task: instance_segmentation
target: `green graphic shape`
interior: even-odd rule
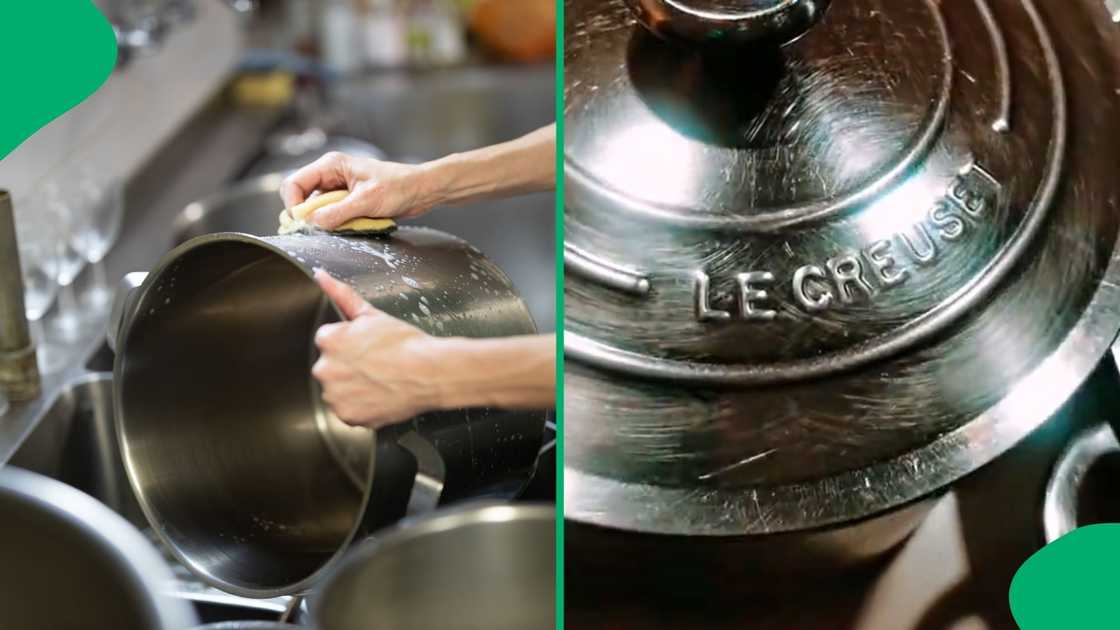
[[[1120,628],[1120,581],[1117,577],[1117,570],[1120,566],[1120,524],[1106,524],[1080,528],[1040,550],[1023,564],[1012,580],[1009,596],[1012,615],[1022,630],[1099,630]]]
[[[29,137],[94,93],[107,79],[116,65],[117,51],[116,38],[111,25],[91,0],[37,0],[33,2],[6,0],[0,3],[0,24],[4,24],[0,42],[0,65],[4,87],[0,109],[0,159],[4,158]]]

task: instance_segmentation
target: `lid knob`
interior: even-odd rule
[[[832,0],[625,0],[643,25],[659,36],[698,45],[736,45],[762,43],[783,45],[796,40],[821,19]]]

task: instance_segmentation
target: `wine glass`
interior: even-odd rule
[[[56,182],[50,182],[45,187],[45,213],[56,227],[60,240],[61,255],[58,282],[60,289],[58,296],[58,312],[52,321],[54,330],[65,340],[72,341],[78,337],[84,325],[84,320],[73,284],[86,264],[86,258],[71,246],[75,219],[81,211],[82,201],[77,187],[71,183],[65,188]]]
[[[29,199],[16,201],[16,227],[24,289],[25,313],[30,325],[32,337],[38,349],[38,357],[42,371],[49,372],[56,368],[62,355],[47,339],[43,329],[43,319],[54,303],[60,291],[59,276],[61,271],[64,243],[48,213],[44,212],[42,203],[37,204]]]
[[[92,266],[92,282],[85,295],[86,303],[92,307],[95,313],[102,313],[112,302],[113,292],[109,287],[103,260],[119,238],[124,212],[122,183],[118,179],[98,177],[89,167],[80,170],[76,179],[77,193],[77,203],[72,216],[69,245]]]

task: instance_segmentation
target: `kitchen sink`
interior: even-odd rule
[[[10,461],[10,465],[26,469],[61,481],[90,495],[121,515],[148,536],[163,553],[175,576],[175,583],[169,586],[175,596],[191,602],[203,623],[244,620],[276,620],[285,610],[291,598],[254,600],[237,597],[206,586],[181,565],[152,533],[131,489],[122,463],[115,430],[112,396],[112,379],[110,374],[92,374],[80,378],[64,389]]]

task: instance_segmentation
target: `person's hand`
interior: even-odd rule
[[[462,153],[457,153],[418,165],[404,164],[350,156],[333,152],[298,170],[283,182],[280,192],[285,206],[290,208],[304,202],[314,194],[345,190],[350,193],[344,200],[318,208],[307,220],[324,229],[334,229],[354,218],[410,218],[418,216],[437,206],[464,204],[489,199],[552,189],[555,185],[556,140],[554,124],[511,141]]]
[[[333,229],[352,219],[360,217],[383,218],[408,218],[417,216],[431,209],[439,201],[432,193],[431,181],[424,166],[405,164],[355,157],[332,151],[297,171],[285,179],[281,187],[281,196],[286,207],[292,207],[305,201],[316,191],[349,190],[350,194],[344,200],[322,207],[308,217],[308,221],[326,229]]]
[[[324,325],[317,332],[314,340],[322,354],[311,371],[321,384],[323,399],[340,419],[348,424],[376,428],[408,420],[417,415],[439,408],[441,379],[437,369],[440,339],[374,308],[349,286],[318,269],[315,278],[325,292],[351,321]]]

